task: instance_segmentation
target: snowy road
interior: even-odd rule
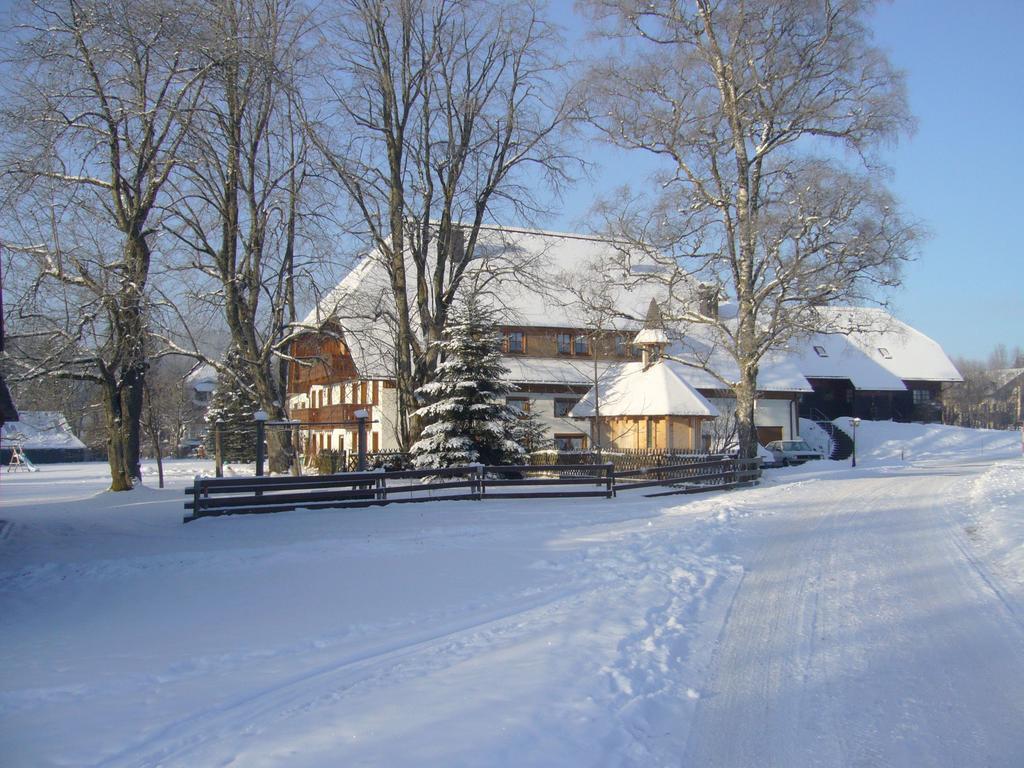
[[[733,599],[691,727],[684,766],[1024,766],[1024,637],[1020,609],[994,578],[974,559],[956,508],[950,506],[989,465],[975,464],[931,465],[898,471],[869,471],[844,482],[810,482],[745,501],[767,512],[743,520],[738,536],[738,554],[745,567],[744,578]]]
[[[39,766],[300,768],[584,767],[975,768],[1024,765],[1024,468],[1016,435],[880,424],[859,469],[829,462],[768,472],[761,488],[692,497],[645,498],[625,492],[616,500],[448,502],[371,510],[313,511],[205,520],[181,526],[183,485],[198,467],[172,464],[172,488],[103,494],[103,467],[69,466],[0,481],[0,666],[0,766]]]

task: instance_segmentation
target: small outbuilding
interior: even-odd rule
[[[693,452],[702,450],[702,422],[719,416],[718,410],[685,379],[685,365],[663,359],[663,351],[670,341],[661,326],[661,318],[656,304],[652,300],[643,329],[635,337],[633,344],[641,350],[642,361],[618,365],[597,387],[593,387],[572,410],[572,416],[579,418],[599,419],[600,443],[609,450],[660,450],[670,452]]]
[[[2,442],[0,442],[0,462],[7,466],[11,460],[13,446],[19,446],[31,462],[37,464],[85,461],[88,457],[88,447],[76,436],[62,413],[49,411],[20,411],[18,420],[5,423],[2,428]]]

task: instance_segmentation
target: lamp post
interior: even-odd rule
[[[256,425],[256,477],[263,476],[263,468],[265,445],[265,425],[270,416],[266,411],[260,410],[253,413],[253,418]]]
[[[369,414],[367,410],[357,410],[354,414],[358,423],[357,445],[358,455],[358,471],[363,472],[367,470],[367,434],[366,427]]]
[[[856,437],[857,427],[860,425],[861,419],[857,417],[853,417],[850,421],[853,431],[852,439],[853,441],[852,462],[851,466],[855,468],[856,466]]]

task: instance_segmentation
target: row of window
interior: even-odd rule
[[[326,450],[346,450],[346,432],[343,431],[336,435],[332,432],[322,432],[316,431],[310,433],[306,439],[306,450],[316,453]],[[368,450],[375,452],[380,451],[380,433],[371,430],[368,434]],[[354,450],[357,439],[354,433],[350,433],[348,450]]]
[[[555,348],[558,355],[565,355],[585,356],[590,354],[590,344],[587,335],[562,332],[555,335]],[[527,341],[525,333],[521,330],[505,331],[504,338],[504,352],[508,354],[523,354],[527,352]],[[621,357],[639,355],[639,349],[632,347],[629,336],[617,334],[614,338],[614,355]]]
[[[310,407],[315,408],[343,403],[354,404],[380,404],[380,396],[381,382],[354,381],[349,383],[323,388],[314,388],[310,394]]]
[[[570,416],[570,412],[575,405],[579,402],[579,398],[554,398],[553,405],[554,416],[561,418]],[[506,397],[506,404],[511,408],[523,414],[529,414],[531,401],[528,397],[514,396]]]

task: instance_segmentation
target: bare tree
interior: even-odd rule
[[[174,183],[179,196],[174,202],[171,231],[184,246],[193,268],[207,278],[192,286],[193,298],[221,312],[245,369],[239,376],[240,385],[252,386],[260,407],[276,419],[285,417],[284,371],[281,366],[296,323],[296,276],[302,274],[305,256],[297,254],[315,218],[311,208],[316,197],[309,182],[308,148],[304,140],[299,115],[301,104],[298,83],[309,25],[306,7],[296,0],[219,0],[208,5],[210,24],[205,45],[211,68],[197,117],[186,141],[189,157]],[[289,432],[273,429],[268,436],[270,471],[285,471],[290,457]],[[208,356],[204,359],[221,369],[224,364]]]
[[[3,172],[5,200],[18,214],[8,221],[7,247],[18,255],[18,328],[11,338],[13,348],[26,338],[46,341],[34,347],[43,352],[30,359],[22,356],[21,379],[48,375],[93,382],[102,389],[112,490],[127,490],[140,475],[139,444],[147,354],[145,347],[149,282],[162,195],[177,159],[207,69],[186,54],[183,39],[201,24],[202,6],[179,0],[35,0],[10,38],[14,46],[6,52]]]
[[[529,219],[540,210],[537,189],[545,180],[556,187],[565,179],[568,160],[557,137],[570,112],[560,62],[553,56],[557,37],[533,4],[494,0],[401,0],[342,0],[331,22],[334,45],[329,54],[335,66],[328,79],[322,120],[312,126],[314,138],[351,202],[358,230],[385,267],[389,281],[395,333],[394,372],[399,390],[401,433],[406,444],[418,434],[418,425],[408,417],[416,408],[414,391],[434,376],[438,345],[461,284],[477,254],[482,225],[501,212]]]
[[[696,0],[692,3],[627,0],[584,0],[602,36],[623,41],[620,56],[594,66],[589,81],[591,121],[609,142],[664,158],[667,170],[658,180],[657,198],[629,198],[606,211],[608,223],[617,235],[673,268],[693,275],[736,303],[727,318],[700,311],[698,303],[681,296],[674,311],[683,325],[702,325],[713,346],[726,352],[733,369],[713,371],[735,392],[739,443],[744,456],[755,452],[754,407],[759,366],[766,356],[804,329],[821,328],[817,306],[838,301],[857,302],[898,281],[900,263],[910,255],[918,232],[901,217],[897,203],[879,182],[880,169],[870,152],[911,127],[901,77],[871,42],[865,19],[873,4],[872,0]]]

